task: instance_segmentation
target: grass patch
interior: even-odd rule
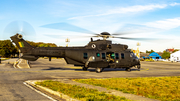
[[[148,61],[153,62],[155,61],[151,58],[149,59],[145,59],[145,61]]]
[[[133,94],[140,95],[154,99],[157,99],[163,101],[180,101],[180,76],[176,76],[178,77],[155,77],[131,78],[120,78],[102,79],[75,79],[75,81],[88,84],[105,87],[106,88],[113,89],[121,91],[125,93],[129,93]]]
[[[0,60],[2,61],[10,59],[8,58],[4,58],[2,59]]]
[[[46,80],[48,81],[38,82],[36,84],[52,89],[52,90],[60,92],[69,96],[76,99],[83,101],[131,101],[129,100],[124,97],[120,97],[108,94],[106,94],[103,92],[99,92],[98,90],[94,89],[89,89],[87,88],[74,85],[66,84],[56,81]]]

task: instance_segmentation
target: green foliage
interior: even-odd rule
[[[35,47],[57,47],[57,45],[53,43],[49,43],[37,42],[27,41],[29,44]]]
[[[171,53],[174,53],[180,50],[176,49]]]
[[[135,78],[120,78],[102,79],[78,79],[74,80],[83,83],[99,86],[105,87],[111,89],[113,89],[121,91],[125,93],[129,93],[143,96],[148,97],[153,99],[157,99],[163,101],[180,101],[180,76],[176,77],[153,77]]]
[[[153,62],[155,61],[151,58],[149,59],[145,59],[145,61],[148,61]]]
[[[13,56],[18,53],[18,49],[12,44],[10,40],[0,40],[0,55],[4,57],[8,57]]]
[[[41,82],[37,82],[36,84],[52,89],[52,90],[60,92],[69,96],[73,98],[80,99],[78,100],[85,101],[131,101],[123,97],[113,96],[115,95],[106,94],[103,92],[98,92],[98,90],[94,89],[90,89],[83,87],[82,87],[75,85],[66,84],[56,81],[45,81]]]
[[[152,53],[156,51],[152,50],[150,51],[146,50],[146,53]]]
[[[49,45],[47,44],[41,44],[37,47],[49,47]]]
[[[166,59],[170,58],[170,53],[165,51],[164,51],[162,55],[162,58]]]

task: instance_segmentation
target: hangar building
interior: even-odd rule
[[[176,52],[171,54],[170,57],[170,59],[173,63],[173,61],[178,62],[179,61],[180,63],[180,51],[178,51]]]

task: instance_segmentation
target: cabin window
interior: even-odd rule
[[[115,59],[115,54],[113,52],[111,55],[112,60],[113,59]]]
[[[96,56],[99,57],[100,57],[100,53],[96,53]]]
[[[83,58],[86,59],[88,58],[88,54],[86,53],[85,52]]]
[[[102,59],[105,59],[106,55],[105,57],[105,53],[102,53]]]
[[[121,59],[122,59],[126,58],[124,57],[124,53],[121,53]]]
[[[117,53],[115,53],[116,59],[119,59],[119,54]]]

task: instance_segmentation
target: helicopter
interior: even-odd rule
[[[101,37],[104,39],[102,40],[99,39],[94,41],[92,37],[90,41],[86,46],[78,47],[34,47],[24,40],[22,35],[18,33],[15,35],[10,37],[11,39],[16,45],[20,50],[20,51],[23,55],[20,58],[31,61],[35,61],[40,57],[49,57],[49,61],[51,61],[51,58],[54,57],[60,58],[64,58],[67,63],[68,64],[72,64],[75,66],[81,66],[84,71],[86,71],[89,67],[94,68],[95,68],[96,73],[100,73],[106,68],[122,68],[130,72],[132,67],[136,67],[139,71],[141,67],[140,62],[140,61],[136,56],[131,50],[132,49],[128,49],[128,45],[120,44],[113,44],[111,40],[106,40],[109,38],[116,38],[107,32],[103,32],[99,34],[97,34],[93,37]]]

